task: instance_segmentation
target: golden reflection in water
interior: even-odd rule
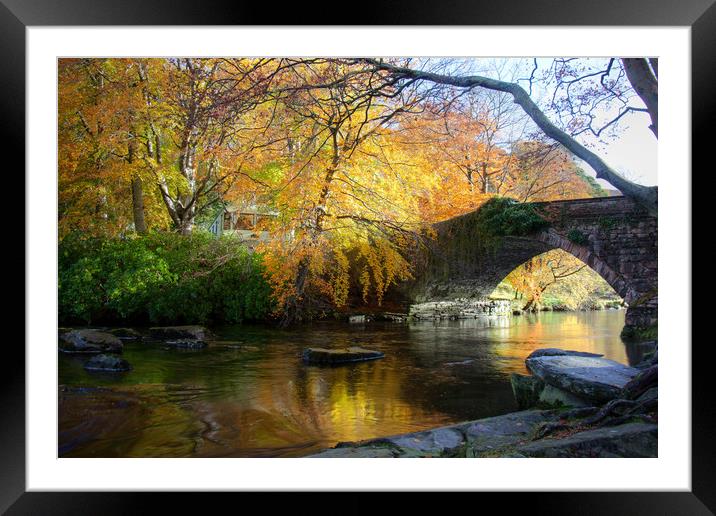
[[[623,316],[608,322],[615,327],[611,332],[595,333],[594,319],[607,319],[604,312],[586,313],[561,313],[557,314],[545,313],[532,314],[513,319],[513,324],[499,331],[500,341],[494,344],[493,351],[498,357],[513,359],[499,362],[501,369],[509,372],[526,373],[525,360],[534,350],[549,347],[603,354],[607,358],[622,363],[628,363],[625,346],[617,336],[623,325]]]
[[[198,384],[190,386],[144,385],[97,395],[91,402],[85,397],[78,397],[80,403],[86,402],[88,412],[94,406],[93,420],[97,418],[97,398],[104,397],[107,405],[112,407],[97,425],[102,428],[112,428],[112,436],[98,428],[93,432],[95,441],[81,449],[81,456],[161,457],[184,456],[300,456],[342,441],[352,441],[428,428],[451,422],[449,417],[432,410],[423,410],[415,400],[411,400],[404,386],[405,374],[401,368],[391,367],[389,360],[383,363],[376,362],[333,368],[308,367],[297,362],[284,365],[292,371],[283,371],[293,380],[278,384],[265,377],[257,379],[242,395],[246,402],[238,403],[230,399],[215,400],[201,395],[206,386]],[[118,409],[114,397],[124,400],[123,409]],[[76,432],[89,432],[85,425],[79,424]],[[72,419],[71,411],[64,410],[66,419]],[[416,422],[406,429],[406,421]],[[260,363],[259,368],[272,366]],[[87,412],[78,419],[86,419]],[[73,426],[70,421],[64,427]]]

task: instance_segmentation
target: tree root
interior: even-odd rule
[[[541,439],[562,432],[572,433],[604,427],[614,426],[633,421],[640,421],[648,423],[657,423],[658,399],[651,399],[638,402],[634,400],[620,398],[612,400],[601,408],[591,407],[576,409],[562,414],[562,418],[557,422],[545,423],[537,427],[532,437],[532,441]],[[567,422],[568,417],[575,417],[582,418],[572,422]]]

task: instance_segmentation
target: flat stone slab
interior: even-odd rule
[[[89,361],[84,364],[84,369],[90,371],[113,372],[118,372],[129,371],[131,368],[130,364],[125,360],[115,355],[100,354],[92,357]]]
[[[203,326],[193,325],[187,325],[183,326],[175,326],[153,327],[149,329],[151,337],[158,339],[188,339],[205,340],[212,336],[211,332]]]
[[[418,457],[464,456],[462,447],[469,447],[472,453],[477,456],[501,450],[528,440],[540,423],[556,421],[558,416],[556,411],[529,410],[417,432],[397,435],[351,443],[343,443],[336,448],[325,451],[313,456],[327,457],[392,456],[401,458]],[[358,450],[365,450],[366,456]]]
[[[572,356],[595,357],[601,357],[604,355],[601,354],[586,352],[570,350],[565,350],[557,348],[542,348],[534,351],[527,357],[527,359],[544,356]]]
[[[619,396],[621,390],[640,370],[604,358],[564,355],[556,356],[542,356],[526,359],[527,368],[547,384],[552,385],[586,400],[601,403],[606,402]]]
[[[308,458],[393,458],[396,456],[394,450],[385,446],[360,446],[358,447],[345,447],[329,449],[310,456]]]
[[[86,354],[111,353],[121,353],[123,348],[121,340],[115,336],[105,332],[96,330],[85,329],[83,330],[73,330],[59,336],[59,347],[60,351],[68,353]]]
[[[555,411],[532,410],[526,410],[503,415],[474,421],[459,426],[466,436],[467,442],[471,450],[477,454],[485,453],[516,444],[529,438],[534,432],[536,427],[542,423],[555,421],[559,418]]]
[[[459,447],[463,444],[465,439],[463,433],[457,428],[446,427],[428,431],[409,434],[386,438],[385,440],[403,449],[417,450],[423,452],[430,452],[436,454],[440,454],[454,449]]]
[[[359,347],[350,347],[341,349],[309,348],[304,350],[302,356],[304,362],[315,364],[326,364],[328,365],[350,363],[378,359],[384,358],[384,353]]]
[[[517,447],[516,452],[527,457],[584,458],[627,457],[631,458],[658,457],[658,425],[646,423],[630,423],[619,426],[599,428],[578,433],[564,438],[556,439],[547,438]]]

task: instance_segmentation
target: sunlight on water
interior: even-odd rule
[[[509,380],[510,372],[525,373],[524,358],[537,348],[554,347],[599,353],[625,364],[639,359],[618,338],[625,318],[622,311],[547,313],[522,317],[398,324],[352,325],[325,322],[290,331],[253,327],[217,328],[222,338],[242,341],[230,348],[219,343],[199,351],[176,351],[157,344],[126,343],[124,354],[134,370],[118,375],[89,374],[82,368],[83,358],[59,355],[60,406],[59,429],[60,456],[135,457],[303,456],[343,441],[352,441],[418,430],[515,411]],[[307,366],[301,362],[300,351],[308,346],[340,347],[359,345],[385,352],[385,359],[337,367]]]

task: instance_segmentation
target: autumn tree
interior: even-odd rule
[[[398,80],[413,82],[421,81],[464,89],[480,88],[507,93],[544,133],[584,161],[596,172],[597,178],[605,179],[624,194],[633,198],[643,205],[653,214],[657,214],[658,188],[633,183],[608,165],[605,161],[576,138],[576,133],[586,128],[598,134],[602,131],[593,124],[599,123],[602,128],[611,127],[627,114],[639,110],[647,110],[652,120],[651,127],[658,128],[658,113],[656,109],[658,65],[656,60],[641,59],[634,63],[628,60],[610,59],[604,70],[582,72],[570,78],[564,73],[557,73],[556,78],[558,86],[565,87],[567,112],[569,119],[566,124],[557,124],[550,119],[546,113],[530,95],[533,85],[541,79],[537,73],[537,59],[531,74],[525,81],[529,86],[529,93],[517,82],[505,81],[482,75],[461,75],[457,73],[439,73],[411,66],[411,61],[399,60],[363,59],[362,61]],[[614,113],[610,120],[602,121],[594,116],[598,107],[608,101],[613,101],[617,107],[606,111]],[[630,69],[628,76],[630,86],[626,87],[622,78],[612,79],[610,73],[616,68]],[[598,82],[598,88],[582,95],[572,96],[571,92],[582,85],[589,89],[595,78]],[[635,91],[645,104],[651,105],[651,109],[633,105],[630,91]],[[557,107],[559,114],[566,111]],[[575,100],[579,101],[575,110]]]
[[[271,278],[282,309],[284,325],[306,316],[307,306],[316,295],[328,297],[338,307],[346,302],[350,269],[357,269],[363,297],[373,294],[379,304],[389,285],[409,276],[410,265],[400,251],[420,228],[421,222],[415,202],[412,175],[418,175],[393,139],[400,130],[400,118],[420,104],[421,92],[407,87],[392,89],[380,75],[364,66],[350,66],[335,60],[321,59],[301,59],[282,63],[283,71],[274,94],[281,102],[281,112],[273,116],[286,140],[274,142],[264,153],[271,153],[279,171],[274,177],[256,179],[266,183],[274,206],[280,214],[273,233],[281,235],[270,244],[267,256]]]
[[[260,113],[257,109],[264,101],[265,85],[272,72],[266,66],[271,60],[173,58],[141,60],[139,66],[144,97],[144,115],[149,130],[144,134],[144,163],[152,173],[168,214],[176,230],[183,234],[190,234],[195,224],[195,218],[220,198],[222,193],[229,190],[232,182],[239,174],[253,147],[254,133],[261,130],[265,113]]]
[[[143,120],[140,114],[143,102],[136,62],[130,59],[61,59],[58,63],[58,157],[60,234],[76,229],[93,233],[116,234],[133,229],[140,233],[147,230],[147,218],[159,226],[163,225],[162,215],[157,209],[155,192],[146,193],[142,189],[142,183],[146,178],[138,151],[139,137],[143,130]]]
[[[513,183],[509,193],[514,198],[522,202],[533,202],[566,199],[572,199],[592,197],[596,193],[592,185],[587,182],[584,175],[580,173],[572,155],[562,147],[558,145],[551,145],[538,141],[516,142],[513,147],[511,155],[513,162]]]
[[[512,271],[504,280],[527,300],[522,309],[526,311],[538,311],[544,292],[558,282],[581,272],[587,265],[572,255],[560,250],[552,250],[537,256]]]

